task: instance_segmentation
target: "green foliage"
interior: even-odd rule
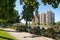
[[[41,36],[43,35],[45,30],[43,29],[45,28],[41,29],[40,28],[38,25],[36,28],[35,26],[32,30],[31,28],[31,33]]]
[[[56,40],[60,40],[60,36],[58,36],[57,35]]]
[[[31,10],[33,10],[31,6],[29,6],[26,8],[25,4],[23,7],[24,9],[22,13],[23,16],[21,17],[28,21],[31,21],[33,17],[33,11]]]
[[[16,0],[0,0],[0,19],[1,21],[0,22],[4,22],[4,23],[12,23],[13,22],[14,23],[16,21],[17,23],[19,16],[17,12],[14,8],[15,7],[15,2]],[[14,21],[14,22],[13,22]]]
[[[14,18],[7,20],[7,22],[12,24],[15,23],[19,23],[20,21],[20,17],[17,11],[15,9],[13,17]]]
[[[34,27],[33,31],[34,29],[34,34],[38,34],[37,35],[41,32],[37,32],[40,30],[36,27]]]
[[[38,25],[38,22],[33,23],[36,25]]]
[[[51,28],[45,29],[44,28],[40,29],[40,27],[33,27],[35,28],[31,29],[31,33],[38,35],[47,37],[52,38],[58,40],[60,40],[60,30],[58,31],[55,30],[55,28]]]
[[[0,3],[0,18],[1,20],[5,20],[9,18],[9,19],[13,18],[14,12],[13,14],[15,5],[14,2],[15,4],[15,0],[1,0]]]
[[[52,38],[55,38],[55,33],[54,35],[55,31],[54,32],[53,28],[48,28],[45,32],[44,36]],[[53,36],[52,37],[52,35],[53,35]]]
[[[23,24],[24,25],[17,26],[19,25],[15,26],[17,31],[25,32],[26,28],[27,27]]]
[[[25,32],[25,26],[18,26],[16,29],[16,30],[21,32]]]
[[[49,4],[47,5],[52,5],[52,7],[57,8],[58,8],[60,1],[60,0],[40,0],[45,4],[43,5]]]
[[[32,20],[33,16],[34,13],[32,12],[37,12],[39,3],[35,0],[20,0],[22,4],[23,3],[24,3],[23,8],[22,14],[22,18],[26,20],[26,24],[27,26],[27,22]]]
[[[40,4],[36,1],[38,0],[20,0],[20,3],[23,4],[24,3],[26,5],[31,5],[33,7],[38,8],[38,4]]]
[[[60,26],[60,21],[59,22],[58,20],[57,25]]]

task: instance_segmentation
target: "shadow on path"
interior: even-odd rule
[[[37,35],[34,35],[30,36],[25,36],[22,38],[31,38],[40,37]]]

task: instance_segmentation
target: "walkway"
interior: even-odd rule
[[[3,28],[5,31],[17,38],[17,40],[53,40],[53,39],[45,37],[39,37],[33,34],[28,33],[24,32],[16,32],[15,30],[7,28]]]

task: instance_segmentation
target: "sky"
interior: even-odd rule
[[[56,22],[60,21],[60,6],[59,4],[58,8],[54,9],[51,5],[46,5],[46,6],[40,1],[42,0],[38,0],[39,4],[40,4],[39,7],[38,12],[39,10],[39,14],[43,12],[47,13],[45,12],[48,10],[50,10],[55,13],[55,22]],[[16,6],[15,9],[17,10],[20,16],[21,16],[21,15],[23,8],[22,9],[23,5],[20,5],[20,0],[16,0],[16,4],[15,2]],[[25,22],[23,19],[21,22]]]

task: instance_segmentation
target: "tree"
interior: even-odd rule
[[[16,0],[0,0],[0,22],[5,22],[5,23],[9,21],[11,21],[12,22],[12,19],[14,21],[15,18],[17,19],[18,17],[17,17],[18,16],[15,9],[14,8],[15,7],[15,2]],[[17,18],[16,17],[17,17]]]
[[[27,21],[32,21],[33,15],[32,9],[33,10],[31,6],[30,6],[26,8],[25,4],[24,7],[25,7],[22,13],[23,16],[21,17],[26,20],[26,24],[27,26]],[[31,10],[30,11],[30,9],[31,9]]]
[[[33,16],[34,13],[32,12],[36,12],[38,9],[38,7],[39,3],[35,0],[20,0],[21,5],[23,2],[24,4],[22,14],[24,16],[22,16],[26,21],[26,25],[27,27],[27,22],[32,20]]]
[[[13,19],[11,19],[7,20],[7,22],[12,24],[15,23],[19,23],[20,21],[20,17],[18,13],[19,12],[15,10],[14,13]]]

